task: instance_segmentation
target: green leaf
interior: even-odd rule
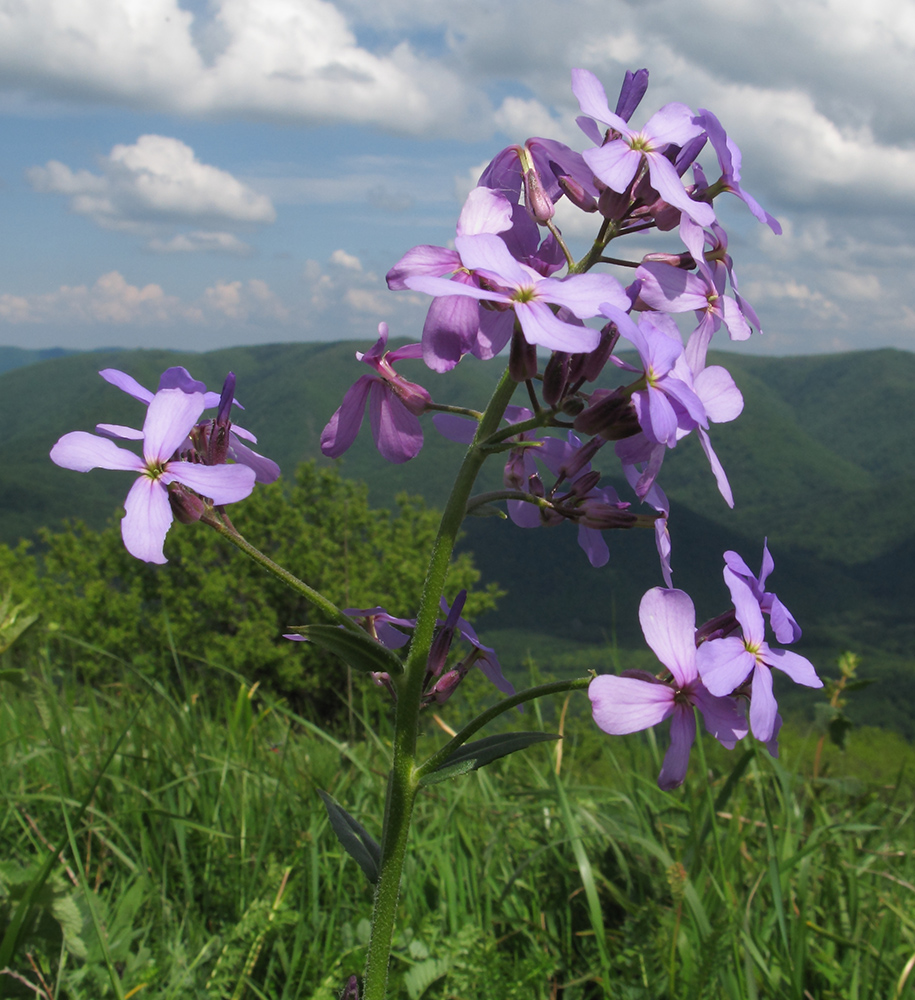
[[[319,624],[293,629],[310,642],[338,656],[355,670],[366,672],[384,672],[396,674],[403,672],[403,664],[399,657],[364,632],[351,630],[338,626]]]
[[[380,876],[381,846],[365,829],[360,823],[333,800],[331,796],[322,790],[318,790],[326,808],[331,826],[345,850],[358,864],[372,884],[376,884]]]
[[[559,735],[537,732],[516,732],[495,735],[461,746],[438,767],[421,778],[421,785],[431,785],[482,767],[504,756],[538,743],[560,739]]]

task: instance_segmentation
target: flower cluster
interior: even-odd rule
[[[174,517],[185,523],[200,519],[208,508],[236,502],[250,495],[256,481],[271,482],[279,475],[278,465],[244,445],[240,438],[256,442],[254,435],[232,424],[230,414],[234,401],[235,376],[230,372],[221,394],[207,392],[205,384],[194,380],[184,368],[176,367],[163,373],[156,393],[150,392],[125,373],[110,369],[99,372],[103,378],[148,406],[142,430],[115,424],[97,424],[98,435],[80,431],[65,434],[53,447],[49,456],[58,466],[82,472],[97,468],[138,472],[138,476],[125,501],[125,515],[121,523],[122,538],[128,551],[138,559],[155,563],[167,562],[162,546]],[[142,441],[142,457],[115,445],[111,438]],[[205,409],[217,407],[216,417],[201,421]]]
[[[639,129],[630,124],[648,88],[648,70],[627,73],[613,111],[601,83],[587,70],[573,70],[572,87],[582,113],[577,122],[591,146],[579,152],[555,140],[533,137],[502,150],[485,169],[458,217],[453,247],[421,245],[408,251],[386,275],[389,288],[423,293],[432,297],[420,340],[388,351],[388,326],[381,322],[376,343],[356,358],[369,368],[350,388],[320,436],[323,455],[336,459],[354,443],[368,406],[374,443],[386,460],[400,464],[417,456],[424,441],[419,417],[432,410],[439,433],[470,446],[455,487],[448,549],[440,535],[433,561],[452,550],[461,514],[503,503],[513,524],[530,530],[571,522],[592,567],[604,566],[612,558],[606,532],[639,527],[653,529],[664,586],[649,590],[640,604],[641,629],[665,671],[657,676],[641,672],[596,677],[589,687],[595,721],[609,733],[630,733],[671,718],[671,741],[659,781],[665,789],[682,783],[695,733],[695,708],[714,737],[729,748],[749,733],[775,751],[780,720],[773,692],[773,667],[804,686],[822,685],[810,661],[766,642],[766,615],[779,644],[798,640],[801,631],[783,604],[764,587],[774,565],[766,545],[758,577],[735,552],[726,552],[724,576],[734,608],[697,628],[690,596],[673,587],[671,509],[659,481],[665,455],[689,434],[698,438],[725,503],[735,504],[730,484],[711,442],[711,425],[735,420],[744,408],[741,393],[725,368],[707,361],[712,338],[722,330],[735,342],[761,332],[759,317],[740,294],[727,236],[716,216],[715,199],[727,192],[742,200],[754,217],[778,234],[781,227],[741,186],[741,154],[713,113],[674,102],[659,109]],[[163,541],[173,518],[229,525],[220,509],[280,474],[275,464],[249,448],[254,436],[232,423],[235,381],[231,373],[217,396],[181,368],[171,368],[153,394],[122,372],[103,370],[102,377],[148,406],[142,430],[99,424],[97,434],[67,433],[50,452],[55,463],[81,472],[98,467],[138,472],[125,504],[122,532],[128,551],[149,562],[164,562]],[[445,577],[443,570],[417,621],[394,618],[381,608],[341,611],[299,581],[300,588],[367,654],[374,680],[397,696],[399,682],[384,668],[401,664],[390,652],[410,643],[415,705],[443,704],[476,664],[503,693],[512,693],[496,657],[461,616],[464,592],[434,620]],[[485,414],[433,400],[429,392],[394,369],[397,363],[421,360],[438,374],[452,370],[468,355],[484,363],[508,349],[508,368]],[[555,220],[561,199],[594,219],[598,236],[577,262]],[[651,230],[671,234],[671,248],[630,260],[609,254],[610,243]],[[495,454],[504,460],[503,489],[471,497],[472,483],[485,459]],[[142,441],[142,458],[115,445],[111,439]],[[614,472],[632,488],[628,500],[606,481]],[[684,337],[674,316],[693,313],[696,325]],[[710,149],[719,175],[708,174],[697,158]],[[471,650],[455,663],[450,648],[460,638]],[[525,406],[510,405],[513,388],[524,384]],[[428,647],[413,649],[419,634]]]
[[[778,641],[791,642],[800,637],[800,628],[776,595],[764,591],[765,582],[774,565],[765,543],[760,577],[755,577],[737,553],[726,552],[724,578],[732,597],[734,609],[697,628],[694,605],[688,595],[681,590],[654,588],[643,596],[640,607],[640,622],[646,641],[666,669],[666,676],[658,677],[638,671],[626,671],[621,676],[600,675],[588,687],[596,724],[609,734],[623,734],[645,729],[672,718],[670,742],[659,779],[660,788],[669,789],[683,783],[696,730],[693,708],[698,708],[707,730],[728,750],[750,732],[777,756],[777,737],[781,722],[773,692],[772,668],[780,669],[798,684],[814,688],[823,687],[813,665],[804,657],[785,649],[773,649],[766,643],[763,613],[768,614]],[[749,723],[742,707],[749,702]]]

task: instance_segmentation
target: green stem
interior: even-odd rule
[[[388,971],[403,866],[415,797],[419,784],[416,766],[416,743],[423,682],[445,583],[454,548],[474,482],[488,454],[479,446],[499,425],[516,386],[506,368],[481,419],[475,436],[465,455],[444,511],[431,555],[415,629],[403,674],[393,680],[397,689],[392,765],[388,780],[383,830],[381,870],[376,892],[362,1000],[386,1000]]]
[[[284,568],[278,565],[244,538],[234,527],[220,519],[215,512],[208,512],[201,517],[201,521],[212,527],[224,537],[256,562],[322,611],[330,620],[351,630],[361,631],[360,626],[345,614],[323,595],[306,584]]]
[[[435,770],[453,753],[467,742],[469,738],[498,716],[521,704],[547,696],[585,688],[591,683],[591,676],[567,681],[556,681],[534,687],[509,697],[479,715],[464,727],[443,747],[420,766],[416,773],[418,780]]]

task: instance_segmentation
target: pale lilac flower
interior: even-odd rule
[[[369,405],[373,437],[380,454],[390,462],[400,464],[416,456],[422,447],[423,437],[418,417],[432,400],[429,393],[422,387],[398,375],[391,366],[392,362],[406,358],[420,358],[422,349],[420,344],[410,344],[391,352],[385,350],[388,338],[388,325],[382,322],[379,326],[379,339],[367,353],[357,352],[356,357],[374,369],[377,374],[361,376],[348,390],[342,403],[322,432],[320,449],[327,457],[338,458],[352,445],[362,424],[366,401]]]
[[[482,359],[494,356],[501,350],[511,333],[511,318],[491,313],[482,313],[478,302],[457,294],[453,287],[441,292],[433,299],[424,324],[422,339],[422,357],[428,368],[440,372],[451,370],[467,352],[471,352]],[[479,284],[465,267],[458,252],[449,248],[425,245],[412,248],[391,268],[386,277],[388,287],[394,291],[408,288],[407,279],[419,276],[443,277],[452,274],[450,281],[459,284]],[[512,204],[502,192],[479,187],[472,190],[464,204],[457,225],[457,236],[503,232],[515,226]],[[537,227],[522,210],[521,214],[533,230],[536,240]]]
[[[457,237],[455,244],[464,265],[489,287],[483,288],[464,284],[458,285],[436,277],[419,275],[405,279],[406,287],[433,295],[461,295],[506,306],[513,310],[527,343],[570,353],[588,352],[597,347],[600,338],[599,331],[562,321],[552,310],[549,305],[565,306],[576,318],[585,319],[598,315],[601,302],[609,302],[625,310],[630,303],[621,285],[609,275],[591,274],[569,276],[563,279],[545,278],[532,268],[522,264],[512,257],[504,241],[492,234]]]
[[[695,122],[692,111],[683,104],[671,103],[661,109],[637,132],[629,127],[624,119],[610,110],[603,87],[594,75],[587,70],[575,69],[572,73],[572,89],[583,113],[607,125],[620,136],[584,152],[583,157],[596,176],[615,192],[626,192],[643,163],[647,163],[651,185],[667,203],[683,211],[701,225],[709,225],[716,217],[709,203],[695,201],[689,197],[674,166],[665,155],[670,146],[682,147],[703,133],[703,127]]]
[[[272,483],[280,476],[280,469],[278,464],[248,447],[242,440],[257,443],[257,437],[251,432],[233,423],[230,427],[225,455],[237,463],[252,468],[256,475],[256,481],[263,484]],[[160,378],[158,389],[179,389],[186,393],[203,393],[205,401],[205,410],[220,406],[222,395],[208,390],[204,383],[194,379],[183,366],[175,366],[166,370]],[[132,376],[115,369],[106,369],[99,372],[102,378],[144,404],[149,404],[154,394],[136,381]],[[143,433],[122,425],[98,424],[95,431],[109,437],[140,440]],[[201,422],[197,429],[205,438],[215,428],[215,420]],[[231,405],[245,409],[234,397],[234,376],[230,373],[233,388]],[[228,419],[228,412],[224,412],[221,417],[225,423]],[[187,449],[193,448],[192,441],[185,444]]]
[[[757,600],[761,611],[770,616],[770,623],[778,641],[784,644],[789,644],[798,640],[802,633],[798,624],[791,613],[774,593],[765,590],[767,578],[774,569],[774,561],[770,553],[765,538],[760,570],[758,576],[754,575],[740,555],[733,551],[727,551],[723,554],[726,565],[724,573],[726,583],[730,586],[729,575],[737,576],[750,588]]]
[[[743,631],[742,637],[730,636],[701,643],[698,652],[698,668],[705,685],[712,694],[722,696],[732,693],[749,681],[751,685],[749,720],[753,735],[766,744],[772,739],[776,724],[777,706],[773,691],[772,667],[781,670],[797,683],[815,688],[824,686],[810,661],[791,651],[770,648],[766,642],[763,615],[756,595],[747,582],[729,570],[725,570],[725,578],[731,592],[736,618]]]
[[[83,472],[96,468],[139,472],[139,476],[125,500],[126,513],[121,523],[122,538],[128,551],[134,556],[147,562],[164,563],[163,542],[173,519],[167,486],[172,483],[182,484],[218,505],[235,502],[249,495],[255,483],[255,471],[244,465],[207,465],[177,460],[173,457],[197,422],[206,404],[203,393],[190,393],[175,388],[159,390],[150,400],[142,432],[143,458],[117,446],[110,439],[83,432],[72,432],[63,436],[51,450],[51,458],[58,466]]]
[[[640,604],[639,618],[647,643],[671,675],[669,682],[663,682],[641,671],[620,676],[600,675],[591,682],[589,690],[594,720],[603,731],[615,735],[627,734],[655,726],[671,717],[670,743],[658,781],[659,787],[667,791],[681,785],[686,775],[690,751],[696,735],[694,706],[699,709],[707,730],[730,750],[747,732],[745,719],[732,698],[712,696],[706,689],[697,672],[695,637],[695,609],[689,596],[681,590],[654,588],[644,595]]]
[[[754,216],[761,222],[767,224],[776,235],[781,235],[782,229],[777,220],[762,208],[754,198],[742,189],[740,182],[741,153],[735,143],[729,138],[717,117],[710,111],[700,108],[696,121],[705,129],[709,140],[716,153],[722,173],[718,181],[713,185],[714,189],[731,192],[744,201]],[[709,187],[700,168],[697,178],[700,189]]]

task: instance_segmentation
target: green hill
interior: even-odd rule
[[[722,611],[728,599],[721,580],[721,551],[735,547],[755,568],[766,534],[777,565],[772,585],[805,626],[804,650],[823,666],[845,647],[879,657],[887,670],[908,666],[913,632],[915,529],[909,516],[915,468],[915,354],[882,350],[838,355],[778,359],[719,354],[710,360],[727,365],[745,396],[745,413],[736,423],[712,427],[712,439],[732,482],[737,505],[732,512],[721,499],[697,442],[687,439],[666,457],[660,480],[671,499],[675,584],[691,592],[701,616]],[[92,352],[56,357],[6,371],[0,378],[0,416],[3,422],[0,539],[11,543],[70,516],[101,526],[123,501],[131,475],[99,472],[83,476],[56,468],[46,456],[59,435],[103,421],[140,425],[144,407],[97,377],[100,367],[118,367],[153,388],[163,368],[180,363],[214,389],[232,369],[246,410],[240,422],[259,436],[259,449],[290,470],[302,459],[318,457],[320,432],[350,384],[366,370],[353,359],[354,343],[282,344],[191,354],[157,351]],[[509,592],[494,618],[480,626],[511,630],[536,649],[538,634],[594,644],[614,639],[624,646],[638,641],[636,606],[643,590],[661,582],[650,532],[618,533],[609,537],[611,566],[594,571],[578,548],[572,526],[525,532],[497,519],[469,520],[466,541],[487,579],[496,580]],[[341,462],[346,475],[369,482],[372,503],[385,506],[399,490],[422,494],[432,504],[443,505],[461,447],[444,439],[426,422],[426,445],[418,458],[404,466],[390,466],[374,450],[367,422],[356,444]],[[427,387],[437,401],[482,407],[497,375],[495,367],[467,358],[452,374],[437,377],[418,362],[398,367]],[[499,485],[501,467],[493,461],[480,488]],[[624,498],[632,497],[625,485],[614,480]]]

